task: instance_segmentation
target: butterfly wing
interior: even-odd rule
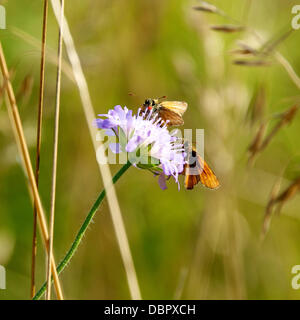
[[[200,155],[197,154],[195,149],[193,148],[189,155],[188,162],[185,166],[185,171],[184,169],[185,177],[185,185],[186,189],[190,190],[194,188],[200,181],[203,186],[212,189],[219,188],[220,184],[216,176],[212,170],[209,166]],[[192,164],[189,156],[193,156],[194,161]]]
[[[177,113],[169,109],[164,107],[160,107],[158,111],[159,117],[165,121],[165,123],[168,119],[168,126],[179,126],[184,124],[184,122],[181,116]]]
[[[183,115],[186,110],[188,106],[189,105],[185,102],[181,101],[163,101],[159,103],[160,106],[164,108],[168,109],[176,113],[181,116],[183,116]]]

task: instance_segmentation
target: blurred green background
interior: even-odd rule
[[[261,86],[265,89],[266,102],[265,117],[283,111],[296,102],[299,91],[282,66],[273,59],[270,67],[247,67],[234,65],[231,51],[236,48],[238,39],[250,45],[254,40],[249,32],[228,34],[211,31],[208,26],[233,22],[216,15],[198,12],[192,9],[196,1],[174,0],[134,0],[130,1],[102,0],[66,1],[65,10],[88,83],[96,113],[106,113],[108,109],[118,104],[137,110],[146,97],[157,97],[165,95],[171,100],[183,100],[190,104],[185,116],[185,128],[205,128],[205,155],[223,185],[215,192],[199,186],[192,191],[178,190],[175,183],[170,182],[166,191],[160,190],[157,182],[150,173],[131,168],[116,186],[118,197],[125,223],[143,299],[300,299],[300,292],[291,288],[291,268],[300,263],[300,200],[296,197],[285,205],[280,216],[275,216],[265,241],[261,244],[260,236],[265,209],[272,187],[290,161],[296,164],[299,159],[299,142],[300,120],[297,116],[290,126],[282,128],[265,151],[261,153],[252,167],[247,166],[247,149],[257,130],[257,126],[251,127],[245,119],[248,107],[256,89]],[[57,262],[64,256],[80,225],[103,187],[77,88],[65,73],[62,82],[60,131],[54,251]],[[0,299],[29,299],[32,231],[32,207],[5,105],[0,105],[0,263],[7,269],[7,290],[0,290]],[[60,278],[67,299],[130,299],[127,281],[106,200],[95,218],[76,254]],[[0,30],[0,37],[9,67],[13,69],[13,86],[17,93],[26,75],[33,80],[32,94],[27,98],[21,95],[18,104],[33,163],[35,158],[35,142],[39,81],[40,49],[16,34],[18,29],[40,41],[41,36],[43,1],[21,0],[0,1],[7,9],[7,30]],[[253,28],[266,40],[280,35],[290,24],[292,18],[291,9],[298,1],[274,0],[257,1],[245,0],[212,1],[229,15]],[[45,211],[49,213],[56,68],[47,54],[45,104],[41,163],[40,191]],[[300,31],[295,31],[277,47],[293,67],[296,73],[300,75]],[[56,53],[58,28],[50,5],[47,46]],[[43,247],[39,238],[37,269],[37,288],[45,280],[45,259]],[[292,174],[284,173],[282,188],[286,188],[299,172],[294,170]],[[111,171],[117,172],[119,165],[111,165]]]

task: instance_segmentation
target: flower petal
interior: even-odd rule
[[[166,190],[167,188],[166,181],[164,173],[161,173],[159,176],[158,181],[159,185],[162,190]]]

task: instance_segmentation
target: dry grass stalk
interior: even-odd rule
[[[183,267],[180,272],[178,283],[176,289],[174,293],[174,300],[180,300],[182,297],[183,292],[186,282],[188,275],[188,271],[189,271],[187,267]]]
[[[277,61],[281,64],[286,71],[290,78],[292,80],[299,90],[300,90],[300,79],[299,77],[291,65],[288,61],[283,55],[278,52],[275,52],[275,57]]]
[[[128,283],[131,296],[132,299],[137,300],[141,299],[141,295],[132,256],[130,249],[125,227],[115,189],[111,183],[112,177],[109,166],[106,164],[99,164],[99,169],[102,176],[104,187],[106,190],[109,207],[121,255],[126,273]],[[75,47],[74,42],[66,19],[64,16],[64,32],[63,36],[67,54],[71,63],[76,84],[77,84],[84,112],[95,151],[96,152],[101,145],[101,144],[96,138],[98,131],[92,124],[95,118],[95,114],[90,95],[86,79],[84,75],[78,54]],[[58,0],[51,0],[51,2],[56,18],[59,24],[59,19],[60,5]]]
[[[50,212],[49,235],[49,250],[48,254],[47,277],[47,281],[46,300],[51,300],[51,258],[53,251],[54,224],[55,220],[55,209],[56,189],[57,167],[57,162],[59,131],[60,102],[61,82],[62,57],[63,41],[63,23],[62,23],[64,15],[64,0],[61,0],[60,19],[59,29],[58,50],[58,64],[57,68],[56,89],[55,112],[54,134],[53,155],[52,185],[51,192],[51,205]]]
[[[49,238],[47,226],[44,212],[39,194],[37,187],[33,170],[31,163],[28,149],[21,121],[16,103],[15,97],[11,83],[9,79],[9,74],[1,42],[0,43],[0,67],[3,77],[6,82],[6,92],[9,102],[7,107],[9,108],[12,115],[12,119],[13,121],[12,126],[16,131],[17,143],[20,147],[22,160],[23,160],[31,188],[34,201],[37,208],[37,214],[41,233],[44,245],[48,252],[48,242]],[[60,283],[57,274],[56,270],[56,266],[53,255],[51,258],[51,266],[56,292],[58,299],[63,299]]]
[[[1,108],[2,104],[4,96],[6,85],[5,80],[3,84],[1,84],[0,89],[0,106]]]
[[[278,45],[288,38],[294,30],[295,29],[290,29],[282,35],[277,38],[273,39],[275,40],[268,41],[263,45],[259,51],[260,54],[263,55],[270,55]]]
[[[3,82],[0,87],[0,107],[2,103],[2,99],[3,100],[5,96],[5,91],[7,84],[7,80],[5,79],[3,79]],[[15,70],[14,69],[10,69],[9,72],[9,78],[12,83],[15,74]]]
[[[38,108],[37,131],[36,154],[36,159],[35,176],[37,188],[39,184],[40,160],[41,143],[42,133],[42,118],[43,114],[44,94],[44,88],[45,82],[44,78],[45,74],[46,37],[47,31],[48,5],[48,0],[44,0],[43,19],[42,35],[41,52],[40,75],[39,98]],[[37,248],[37,213],[36,206],[34,206],[33,230],[32,247],[32,253],[31,276],[31,297],[33,298],[35,294],[35,271]]]

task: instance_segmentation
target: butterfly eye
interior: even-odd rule
[[[152,106],[154,106],[155,105],[155,101],[152,101]]]
[[[149,99],[146,99],[145,101],[145,105],[150,105],[151,103]]]

